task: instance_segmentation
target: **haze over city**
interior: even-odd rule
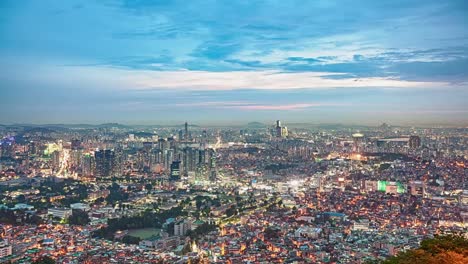
[[[377,125],[384,122],[407,125],[435,125],[466,126],[468,121],[468,61],[467,2],[462,0],[446,1],[191,1],[18,1],[6,0],[0,2],[0,89],[2,96],[0,123],[67,123],[182,124],[185,120],[207,125],[244,124],[251,121],[272,122],[277,119],[303,123],[333,123]]]

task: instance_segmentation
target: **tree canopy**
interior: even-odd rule
[[[382,262],[384,264],[413,264],[417,263],[438,264],[463,264],[468,263],[468,239],[460,235],[444,235],[442,236],[435,236],[435,238],[423,240],[419,248],[403,252]]]
[[[69,216],[68,220],[69,224],[74,225],[87,225],[90,221],[90,219],[88,213],[84,211],[80,210],[73,210],[72,213],[73,214]]]
[[[54,259],[50,257],[46,256],[44,256],[33,262],[33,264],[54,264],[56,263]]]

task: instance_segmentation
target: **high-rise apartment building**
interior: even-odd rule
[[[421,145],[421,140],[419,136],[410,136],[408,143],[408,144],[411,149],[415,149],[420,147]]]
[[[95,176],[100,177],[110,177],[113,175],[114,171],[114,166],[116,166],[116,158],[115,153],[113,150],[107,149],[105,150],[99,150],[95,152]]]

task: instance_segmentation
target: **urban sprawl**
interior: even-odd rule
[[[429,128],[401,127],[384,124],[376,127],[331,125],[283,124],[278,121],[268,124],[253,122],[241,127],[202,127],[186,123],[179,126],[128,126],[117,124],[89,125],[18,125],[0,126],[0,263],[30,263],[47,256],[57,263],[363,263],[370,260],[385,259],[400,252],[418,247],[421,240],[438,234],[467,233],[468,209],[468,147],[468,128]]]

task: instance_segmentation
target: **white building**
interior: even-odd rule
[[[34,208],[34,206],[26,204],[20,203],[17,204],[16,203],[12,210],[33,210]]]
[[[49,208],[48,211],[48,215],[52,215],[53,217],[57,217],[63,219],[68,218],[72,213],[72,209],[62,208]]]
[[[311,216],[301,216],[297,218],[296,217],[296,221],[302,221],[306,222],[311,223],[315,220],[315,217]]]
[[[363,220],[359,221],[355,221],[353,224],[353,228],[351,228],[355,231],[359,230],[364,231],[368,231],[369,229],[369,221],[367,220]]]
[[[463,190],[463,191],[460,195],[460,204],[464,205],[468,205],[468,190]]]
[[[319,228],[316,228],[304,226],[299,228],[295,231],[295,237],[306,237],[314,239],[318,238],[323,229]]]
[[[179,221],[174,224],[174,235],[177,236],[182,236],[186,235],[186,234],[190,229],[191,231],[191,221],[187,220],[181,220],[183,221]]]
[[[283,196],[282,199],[283,205],[286,207],[292,208],[296,206],[297,206],[297,204],[293,197],[289,196]]]
[[[0,258],[3,258],[12,255],[12,246],[10,245],[5,241],[0,241]]]
[[[90,210],[90,206],[88,204],[82,203],[73,203],[75,204],[71,204],[70,207],[71,209],[75,209],[79,210],[86,211],[86,212]]]

